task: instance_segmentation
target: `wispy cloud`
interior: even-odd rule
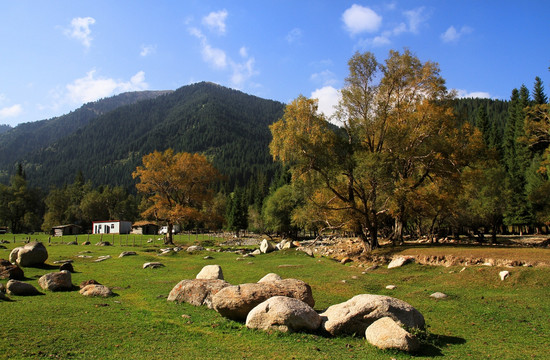
[[[215,48],[210,45],[207,38],[199,29],[195,28],[191,28],[190,31],[191,34],[199,39],[201,43],[201,53],[204,61],[211,65],[213,67],[217,69],[223,69],[227,68],[227,56],[225,52],[221,49]]]
[[[382,23],[382,16],[378,15],[375,11],[367,7],[355,4],[354,4],[344,12],[342,16],[342,20],[344,23],[345,29],[349,32],[351,36],[365,32],[372,33],[378,31]]]
[[[225,23],[228,13],[226,10],[219,10],[221,11],[213,12],[209,13],[207,16],[203,17],[202,22],[206,27],[212,31],[218,32],[220,34],[226,34],[226,23]]]
[[[335,85],[338,81],[336,78],[335,74],[331,71],[327,69],[326,70],[320,71],[321,72],[314,73],[310,76],[310,80],[314,81],[313,82],[322,84],[324,86],[329,86]]]
[[[154,45],[141,45],[141,47],[140,56],[145,57],[154,53],[155,53],[156,49],[156,46]]]
[[[96,71],[95,69],[88,72],[86,76],[75,80],[71,83],[66,85],[66,97],[70,102],[77,103],[84,103],[92,101],[119,93],[131,91],[147,90],[148,85],[145,81],[145,73],[140,71],[131,77],[129,81],[117,80],[100,76],[96,76]]]
[[[465,35],[469,34],[473,32],[473,28],[466,26],[462,26],[458,31],[454,26],[450,26],[445,32],[440,35],[442,41],[446,43],[459,41],[458,40],[464,35]]]
[[[492,98],[490,94],[491,93],[479,91],[470,92],[466,90],[459,89],[455,89],[458,98]]]
[[[8,107],[0,108],[0,119],[3,119],[15,117],[19,116],[23,111],[23,109],[21,105],[20,104],[16,104]]]
[[[299,28],[294,28],[287,34],[286,39],[289,44],[291,44],[298,43],[301,39],[303,35],[302,32],[303,31]]]
[[[96,20],[91,17],[78,17],[72,19],[70,27],[64,31],[65,35],[69,37],[77,40],[81,42],[84,47],[90,48],[92,39],[90,26],[94,24]]]

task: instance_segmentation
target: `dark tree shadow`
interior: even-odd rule
[[[425,339],[421,339],[421,345],[420,350],[413,354],[415,356],[428,356],[432,357],[443,356],[442,348],[450,345],[458,345],[465,344],[466,340],[462,338],[458,337],[442,335],[433,334],[429,333]]]

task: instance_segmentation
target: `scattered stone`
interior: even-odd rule
[[[192,245],[194,246],[190,246],[185,250],[188,252],[204,251],[205,249],[204,247],[196,245]]]
[[[212,256],[208,255],[206,256],[202,259],[209,260],[214,259]]]
[[[97,246],[111,246],[110,242],[106,241],[102,241],[95,244]]]
[[[24,273],[22,269],[17,265],[11,263],[7,260],[3,259],[0,259],[0,279],[4,279],[23,280],[24,278]]]
[[[67,291],[72,290],[73,287],[71,279],[71,273],[67,271],[59,271],[61,272],[50,273],[46,274],[39,278],[38,282],[41,287],[45,290],[56,291]]]
[[[351,277],[353,280],[357,280],[358,278],[358,276],[354,275]]]
[[[464,267],[458,272],[462,272],[466,270],[466,267]]]
[[[178,303],[185,302],[195,306],[200,306],[205,305],[209,308],[212,308],[212,297],[224,288],[231,285],[223,280],[191,279],[193,280],[181,280],[170,292],[167,299],[169,301],[174,301]]]
[[[221,266],[217,265],[205,265],[201,270],[196,276],[196,279],[219,280],[224,280],[224,278]]]
[[[261,243],[260,244],[260,252],[264,254],[269,253],[275,251],[276,248],[273,245],[273,244],[266,239],[263,239]]]
[[[72,263],[75,261],[71,259],[65,259],[67,260],[62,260],[54,261],[53,264],[57,264]]]
[[[347,283],[347,280],[343,279],[345,280],[341,280],[341,283],[345,283],[343,284]]]
[[[256,255],[261,255],[261,251],[258,249],[257,249],[252,252],[250,253],[253,255],[258,256]]]
[[[256,257],[252,254],[248,253],[246,254],[244,254],[243,257]]]
[[[78,242],[76,241],[71,241],[73,242],[68,242],[67,245],[78,245]]]
[[[333,335],[346,334],[363,334],[368,326],[369,326],[375,321],[386,316],[390,317],[399,323],[410,328],[424,328],[425,322],[423,315],[417,310],[409,304],[401,300],[387,296],[366,294],[360,294],[343,303],[330,306],[324,313],[320,314],[322,321],[322,327],[328,332]]]
[[[291,332],[303,330],[310,331],[314,331],[319,328],[321,322],[321,318],[314,309],[304,302],[300,300],[284,296],[275,296],[261,303],[252,309],[248,314],[246,318],[246,327],[267,330],[272,329],[284,332]]]
[[[86,241],[81,244],[82,245],[91,245],[91,242],[90,241]]]
[[[349,257],[346,257],[342,258],[340,262],[341,264],[345,264],[351,262],[352,262],[352,258],[351,260]]]
[[[281,278],[278,274],[272,273],[268,273],[258,281],[258,283],[269,282],[282,280],[282,276]]]
[[[437,299],[444,299],[448,297],[449,296],[441,292],[435,292],[430,295],[430,297]]]
[[[506,278],[510,276],[510,272],[508,271],[501,271],[499,274],[500,278],[502,281],[506,279]]]
[[[381,349],[395,349],[409,352],[413,352],[419,349],[420,345],[419,341],[408,332],[402,328],[399,324],[389,317],[382,317],[371,324],[365,331],[365,337],[369,343]]]
[[[83,281],[79,286],[80,289],[84,288],[85,286],[94,284],[97,285],[101,285],[100,283],[93,279],[91,279],[89,280]]]
[[[79,255],[76,257],[83,258],[93,258],[93,256],[87,255]]]
[[[397,286],[393,285],[388,285],[387,284],[386,289],[391,290],[393,290],[397,288]]]
[[[97,284],[89,284],[85,286],[79,291],[80,294],[84,296],[95,297],[105,297],[103,298],[114,296],[114,293],[107,287],[103,285]]]
[[[310,286],[301,280],[293,279],[283,279],[283,280],[259,283],[250,283],[226,287],[213,296],[212,301],[213,308],[223,316],[235,320],[245,320],[249,312],[256,306],[266,300],[274,296],[285,296],[295,298],[304,302],[313,307],[315,303],[312,294]]]
[[[148,268],[156,269],[155,268],[165,267],[165,265],[159,262],[150,262],[143,264],[143,269]]]
[[[186,314],[182,314],[181,317],[187,319],[191,319],[191,316]]]
[[[414,257],[410,256],[399,256],[394,258],[393,258],[391,262],[389,264],[387,268],[390,269],[400,267],[412,261],[414,261]]]
[[[48,253],[46,247],[40,242],[35,241],[24,245],[23,247],[18,247],[13,249],[9,256],[10,262],[15,263],[21,267],[31,267],[42,266],[48,257]]]
[[[75,272],[72,263],[68,262],[62,264],[59,269],[61,271],[65,270],[71,272],[69,273],[73,273]]]
[[[33,285],[17,280],[9,280],[6,285],[7,294],[18,296],[25,296],[44,295],[36,289]]]
[[[119,258],[125,257],[128,256],[134,256],[138,254],[134,251],[126,251],[122,252],[119,256]]]
[[[178,246],[176,248],[175,246],[172,250],[177,253],[178,252],[182,251],[183,249],[182,247]]]
[[[310,257],[314,257],[314,253],[312,249],[311,248],[303,247],[298,247],[297,250],[299,250],[303,252]]]
[[[103,255],[105,256],[100,256],[95,260],[93,261],[96,262],[101,262],[111,258],[111,256],[109,255]]]

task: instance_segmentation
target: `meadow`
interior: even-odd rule
[[[550,336],[550,267],[517,267],[509,269],[511,276],[502,282],[497,274],[505,268],[480,266],[463,267],[443,267],[412,264],[389,270],[384,266],[368,272],[354,262],[344,265],[325,257],[309,257],[305,253],[292,249],[246,258],[232,252],[173,252],[169,255],[159,256],[159,249],[166,247],[159,241],[147,242],[148,237],[108,236],[115,246],[95,246],[101,238],[92,235],[88,238],[92,245],[67,245],[75,237],[53,238],[32,235],[32,240],[38,239],[47,246],[49,257],[43,268],[24,268],[26,281],[40,289],[37,280],[43,274],[58,270],[53,261],[72,259],[75,271],[72,275],[72,283],[77,287],[82,281],[93,279],[111,288],[117,296],[110,298],[88,298],[79,294],[77,289],[67,292],[42,291],[45,295],[32,297],[10,296],[11,302],[0,301],[0,359],[29,359],[44,358],[77,359],[385,359],[549,359],[548,346]],[[318,311],[362,293],[381,294],[395,297],[410,303],[424,315],[428,326],[426,332],[418,334],[423,343],[421,351],[415,354],[380,350],[368,344],[363,335],[356,337],[331,337],[321,333],[295,333],[287,334],[247,329],[243,323],[232,321],[207,308],[169,302],[165,299],[171,290],[181,279],[193,279],[203,266],[216,263],[222,267],[226,281],[235,284],[257,281],[267,273],[274,272],[285,278],[296,278],[307,282],[312,288]],[[208,236],[180,235],[174,241],[182,245],[198,244],[215,247],[219,239]],[[12,248],[23,245],[25,236],[1,235],[0,240],[9,240],[0,251],[0,258],[7,259]],[[152,261],[164,263],[165,267],[154,269],[143,269],[142,264]],[[428,296],[437,290],[450,296],[443,300],[436,300]],[[123,251],[136,251],[138,256],[117,257]],[[110,259],[100,262],[93,261],[103,255],[111,255]],[[549,255],[548,249],[538,249],[544,257]],[[398,286],[393,291],[385,288],[390,284]],[[81,235],[78,239],[79,244],[88,239]]]

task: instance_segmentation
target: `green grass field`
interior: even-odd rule
[[[237,254],[224,252],[174,253],[167,256],[158,256],[158,249],[165,247],[159,242],[133,241],[117,235],[114,246],[101,247],[97,246],[67,245],[74,237],[54,238],[30,236],[44,242],[50,252],[45,268],[24,268],[26,281],[40,289],[37,280],[41,275],[56,270],[53,261],[73,258],[76,273],[72,274],[72,283],[77,285],[86,280],[94,279],[113,289],[117,296],[105,299],[83,297],[77,292],[45,292],[44,296],[26,297],[11,296],[12,302],[0,302],[0,359],[60,358],[65,359],[393,359],[423,359],[434,358],[457,359],[549,359],[548,346],[550,338],[550,268],[538,267],[508,269],[512,275],[503,282],[497,277],[501,267],[469,267],[461,272],[462,267],[435,267],[412,264],[388,271],[384,266],[362,275],[363,269],[351,264],[343,265],[327,258],[312,258],[293,249],[244,259]],[[221,264],[226,280],[233,284],[257,281],[267,273],[274,272],[285,278],[298,278],[310,284],[316,301],[315,309],[320,310],[362,293],[389,295],[406,301],[415,307],[425,316],[429,331],[423,335],[423,347],[420,353],[412,355],[395,351],[381,351],[368,344],[363,337],[329,337],[322,334],[265,332],[247,329],[244,324],[226,319],[208,308],[168,302],[166,298],[171,289],[182,279],[191,279],[207,264]],[[3,237],[11,242],[0,250],[0,258],[8,258],[11,249],[21,245],[24,236]],[[215,239],[181,235],[175,243],[196,244],[211,244]],[[161,261],[167,267],[155,269],[142,269],[143,263],[151,261]],[[437,290],[450,295],[447,300],[434,300],[428,296]],[[130,250],[139,254],[118,259],[119,253]],[[97,263],[92,260],[103,255],[112,255],[111,259]],[[387,284],[397,285],[396,290],[385,290]],[[99,241],[97,237],[89,236],[92,244]],[[78,238],[79,243],[86,241],[83,236]],[[205,261],[206,254],[215,258]],[[82,254],[93,258],[78,258]]]

